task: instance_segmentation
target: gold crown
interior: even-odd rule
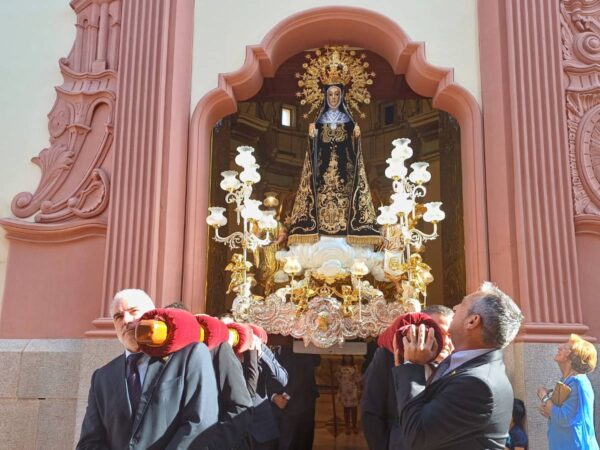
[[[356,50],[351,49],[346,45],[341,46],[326,46],[322,49],[314,50],[314,57],[311,53],[306,55],[307,61],[302,66],[305,71],[303,74],[297,73],[298,85],[302,90],[296,93],[301,105],[311,105],[310,110],[303,116],[306,118],[321,106],[324,100],[322,86],[337,84],[349,85],[345,90],[345,99],[348,105],[359,113],[362,119],[366,116],[360,111],[359,104],[369,104],[371,99],[368,86],[372,84],[375,72],[368,72],[369,64],[364,53],[358,55]]]
[[[331,58],[331,62],[321,67],[319,77],[323,85],[341,84],[346,85],[351,81],[352,77],[347,64],[343,63],[340,59],[338,51],[333,51]]]

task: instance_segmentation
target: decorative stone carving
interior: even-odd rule
[[[563,69],[566,76],[566,100],[570,169],[573,187],[574,207],[576,216],[587,214],[600,216],[600,64],[600,0],[562,0],[561,5],[561,26]]]
[[[120,32],[121,0],[73,0],[71,6],[77,15],[77,32],[75,42],[68,57],[59,59],[59,67],[64,80],[62,85],[55,88],[57,97],[54,105],[48,116],[48,127],[51,145],[31,160],[41,168],[41,179],[35,193],[23,192],[16,195],[11,205],[12,211],[18,218],[26,218],[35,214],[35,221],[43,223],[62,222],[75,217],[86,218],[97,216],[105,210],[108,203],[110,162],[107,158],[112,147]]]

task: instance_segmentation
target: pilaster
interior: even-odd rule
[[[94,323],[97,329],[86,333],[91,336],[105,336],[113,333],[108,311],[110,300],[116,291],[126,288],[138,288],[146,290],[159,305],[180,299],[184,224],[187,144],[191,87],[191,55],[194,0],[130,0],[123,4],[121,43],[120,47],[119,98],[115,123],[115,135],[113,177],[109,214],[104,277],[103,302],[99,317]]]
[[[527,341],[551,342],[564,340],[569,333],[585,333],[589,328],[585,326],[581,306],[569,168],[569,161],[560,42],[560,3],[541,0],[522,1],[518,0],[495,1],[479,0],[479,16],[482,92],[485,129],[486,185],[488,210],[491,278],[518,300],[526,317],[520,339]]]

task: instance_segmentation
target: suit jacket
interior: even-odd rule
[[[288,379],[288,373],[279,363],[269,348],[263,344],[262,347],[262,353],[259,360],[259,375],[256,387],[256,393],[253,398],[254,409],[253,420],[251,430],[252,437],[259,443],[264,443],[275,439],[279,437],[279,428],[272,409],[270,397],[287,385]]]
[[[278,357],[281,364],[289,374],[289,378],[288,385],[283,389],[278,389],[275,385],[273,388],[276,392],[280,393],[285,391],[291,397],[283,413],[285,415],[299,415],[314,411],[316,400],[319,396],[319,393],[315,378],[315,369],[320,363],[320,355],[294,353],[293,349],[284,347]]]
[[[320,356],[309,354],[298,354],[293,352],[292,348],[283,347],[278,359],[289,374],[289,381],[285,389],[281,389],[277,392],[285,391],[291,397],[285,409],[281,410],[273,404],[273,408],[279,420],[281,435],[279,439],[278,450],[308,450],[313,448],[315,407],[316,399],[319,395],[315,377],[315,368],[320,362]]]
[[[372,360],[365,373],[364,380],[363,394],[361,400],[361,409],[364,434],[370,450],[402,450],[406,448],[404,444],[399,426],[398,406],[396,399],[392,369],[394,365],[394,358],[392,353],[385,348],[380,347],[376,350]]]
[[[228,342],[224,342],[210,351],[212,358],[217,383],[218,393],[219,413],[217,426],[209,431],[211,443],[210,448],[215,450],[238,449],[248,448],[247,438],[252,420],[252,399],[247,389],[241,365]]]
[[[400,425],[406,445],[413,450],[443,449],[450,450],[504,449],[510,421],[512,416],[513,392],[511,385],[506,375],[501,350],[497,349],[479,356],[458,367],[423,389],[425,382],[424,371],[420,365],[404,364],[393,369],[397,402],[399,406]]]
[[[133,415],[127,392],[124,353],[96,371],[92,377],[87,408],[77,449],[165,449],[188,448],[194,440],[198,443],[194,448],[202,449],[208,448],[208,444],[197,438],[217,421],[217,391],[214,373],[209,352],[204,344],[193,343],[165,358],[151,358],[147,370],[137,411]]]

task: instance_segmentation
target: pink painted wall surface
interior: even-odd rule
[[[15,220],[12,224],[4,223],[10,243],[9,261],[0,328],[0,335],[4,338],[52,338],[81,337],[93,319],[98,315],[103,276],[102,269],[105,240],[105,225],[92,223],[79,228],[45,227],[46,236],[41,236],[38,228],[34,233]]]
[[[589,334],[600,341],[600,278],[599,274],[600,262],[600,220],[596,217],[580,216],[576,218],[578,263],[581,291],[583,316],[590,319],[585,322],[590,327]]]
[[[76,38],[69,55],[57,61],[63,83],[55,88],[56,99],[48,115],[49,145],[31,160],[40,167],[41,175],[38,187],[34,192],[21,192],[14,197],[11,208],[15,218],[34,220],[0,219],[9,241],[9,254],[0,321],[0,337],[81,337],[92,318],[100,312],[106,228],[111,191],[112,158],[121,15],[121,0],[99,1],[73,0],[70,4],[75,13]]]
[[[580,12],[581,2],[567,0],[550,4],[544,0],[521,1],[517,0],[479,0],[480,45],[487,173],[486,178],[488,205],[491,278],[496,280],[520,301],[527,320],[519,339],[537,342],[554,342],[564,340],[569,332],[587,333],[594,319],[587,315],[590,290],[595,290],[579,269],[596,259],[592,253],[579,254],[575,236],[573,186],[577,179],[572,174],[573,158],[569,143],[572,137],[572,122],[566,113],[563,56],[572,52],[565,26]],[[600,2],[588,2],[596,6],[587,9],[598,10]],[[572,7],[573,18],[565,11]]]

